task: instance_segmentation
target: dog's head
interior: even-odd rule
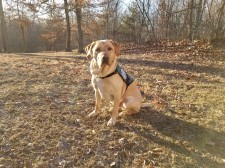
[[[87,54],[87,58],[90,60],[94,58],[99,67],[101,67],[105,65],[109,65],[110,66],[116,58],[117,57],[119,56],[120,52],[120,47],[118,43],[112,40],[100,40],[93,42],[86,47],[85,50]]]

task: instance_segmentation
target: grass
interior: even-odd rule
[[[186,167],[220,168],[225,166],[225,61],[225,52],[221,50],[199,51],[189,51],[184,47],[178,50],[174,48],[152,48],[142,53],[135,50],[124,50],[118,62],[134,77],[145,94],[144,102],[150,102],[153,106],[146,108],[142,108],[140,113],[132,116],[126,116],[118,119],[116,126],[109,129],[106,124],[110,117],[110,104],[104,101],[101,115],[92,120],[85,117],[94,109],[94,93],[90,81],[89,64],[84,55],[77,55],[73,53],[41,53],[19,54],[0,54],[0,167],[132,167],[144,167],[148,168],[165,167],[181,168]]]

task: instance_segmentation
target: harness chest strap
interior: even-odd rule
[[[116,69],[111,73],[103,77],[99,77],[99,78],[104,79],[112,76],[116,74],[120,74],[119,75],[126,84],[127,86],[128,87],[134,80],[131,76],[124,71],[123,68],[118,65],[117,65]]]

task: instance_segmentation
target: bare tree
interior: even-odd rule
[[[189,27],[190,25],[189,30],[189,40],[192,41],[193,39],[193,16],[194,8],[193,10],[194,6],[194,0],[190,0],[189,4],[190,2],[190,12],[189,17],[190,15],[189,20]]]
[[[64,6],[66,18],[67,32],[67,38],[66,47],[65,51],[69,52],[73,51],[71,49],[71,29],[70,22],[69,13],[68,4],[67,0],[64,0]]]
[[[195,29],[194,37],[197,38],[199,38],[199,28],[202,22],[204,7],[206,3],[207,0],[199,0],[199,1],[196,14]]]
[[[153,17],[151,17],[151,12],[150,14],[151,8],[151,0],[136,0],[136,3],[140,13],[142,14],[142,16],[144,19],[146,23],[146,25],[147,31],[149,26],[151,29],[151,34],[150,38],[153,40],[156,40],[155,26],[153,21]],[[150,33],[149,34],[150,36]]]
[[[112,31],[113,37],[113,39],[116,39],[116,34],[118,27],[118,11],[120,0],[117,0],[115,4],[114,11],[113,27],[113,33]]]
[[[78,38],[78,51],[79,53],[83,53],[84,52],[83,47],[83,38],[82,23],[82,12],[83,0],[75,0],[75,11],[77,20],[77,24]]]
[[[218,39],[220,36],[221,38],[221,34],[223,36],[225,32],[225,30],[223,26],[224,26],[224,22],[223,22],[225,11],[224,12],[225,8],[225,0],[222,0],[221,2],[221,6],[218,10],[218,17],[216,30],[215,34],[215,38]]]
[[[5,21],[3,8],[2,4],[2,0],[0,0],[0,13],[1,27],[1,32],[3,47],[3,52],[7,52],[7,42],[6,37],[7,33],[6,30],[6,26]]]

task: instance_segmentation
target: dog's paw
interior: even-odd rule
[[[98,111],[97,113],[95,110],[88,115],[89,119],[90,117],[94,117],[98,115]]]
[[[109,126],[110,127],[115,125],[116,123],[116,119],[114,118],[112,118],[108,121],[107,126]]]

